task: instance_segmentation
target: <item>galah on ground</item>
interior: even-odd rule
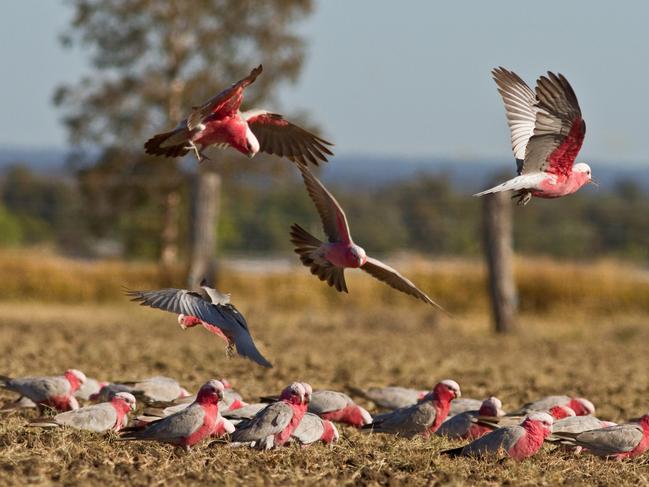
[[[556,432],[552,435],[561,439],[563,444],[582,447],[594,455],[619,460],[640,456],[649,449],[649,413],[635,421],[627,424],[617,425],[587,431],[579,433],[561,432]]]
[[[466,411],[446,419],[440,426],[436,433],[437,435],[446,436],[453,439],[476,439],[490,432],[493,428],[476,423],[476,418],[480,416],[499,417],[505,414],[502,408],[502,402],[497,398],[493,396],[483,401],[479,410],[470,411]]]
[[[51,417],[38,418],[31,422],[29,426],[50,427],[59,427],[64,426],[87,431],[98,432],[104,432],[109,430],[118,431],[125,427],[128,421],[128,412],[135,410],[136,404],[136,398],[131,394],[127,392],[119,392],[108,402],[100,403],[61,413]]]
[[[79,405],[77,400],[74,396],[75,393],[86,380],[85,374],[77,369],[69,369],[62,376],[40,377],[11,378],[4,376],[0,376],[0,387],[16,392],[22,396],[26,397],[36,404],[40,412],[45,408],[51,408],[60,412],[78,409]]]
[[[184,388],[173,378],[162,376],[155,376],[153,377],[131,381],[117,381],[109,384],[101,388],[98,393],[91,395],[90,399],[96,401],[106,401],[110,400],[112,396],[118,392],[128,392],[134,395],[140,400],[146,404],[171,401],[188,396],[189,392]]]
[[[298,442],[302,447],[306,447],[316,442],[321,441],[327,445],[338,441],[339,435],[337,428],[331,421],[324,419],[315,414],[307,412],[303,417],[291,436],[292,440]]]
[[[233,446],[247,445],[259,449],[271,449],[275,447],[284,445],[290,438],[305,414],[308,406],[307,391],[302,383],[296,382],[285,389],[282,393],[279,401],[269,404],[249,421],[238,424],[236,430],[232,435]]]
[[[587,431],[604,428],[617,425],[615,423],[608,421],[601,420],[593,416],[588,415],[586,416],[574,416],[568,417],[555,421],[553,425],[553,434],[545,440],[547,441],[556,442],[562,441],[559,437],[555,436],[555,433],[581,433]]]
[[[251,71],[249,75],[218,94],[199,107],[194,107],[188,116],[170,131],[158,134],[151,138],[144,144],[145,153],[170,157],[182,157],[192,149],[199,161],[204,160],[203,150],[212,146],[223,148],[230,147],[251,158],[260,151],[288,159],[300,165],[311,163],[315,165],[327,161],[327,156],[333,155],[328,146],[334,145],[288,121],[281,115],[258,109],[241,112],[240,107],[246,87],[253,83],[262,71],[261,65]]]
[[[538,400],[525,404],[517,410],[511,412],[509,415],[522,415],[536,411],[548,411],[557,406],[566,406],[572,409],[577,416],[590,415],[595,414],[595,407],[592,402],[584,398],[565,396],[567,395],[554,395],[552,396],[547,396]]]
[[[200,320],[202,325],[208,330],[222,337],[225,336],[228,346],[228,355],[235,346],[238,354],[253,361],[262,366],[270,368],[272,364],[265,359],[257,349],[251,335],[245,318],[230,301],[230,295],[221,293],[210,287],[203,285],[201,287],[205,295],[182,289],[169,288],[165,289],[148,291],[126,291],[127,295],[140,304],[175,313],[184,316],[180,326],[189,326],[185,317],[194,317]]]
[[[210,380],[202,386],[198,393],[196,401],[183,410],[157,421],[152,422],[143,429],[131,431],[125,431],[120,438],[126,440],[141,440],[163,442],[183,447],[187,449],[215,433],[219,417],[218,408],[218,403],[222,396],[224,388],[218,380]]]
[[[326,420],[349,424],[356,427],[360,427],[372,423],[372,418],[368,411],[358,405],[346,394],[340,392],[327,390],[314,391],[308,407],[308,412],[315,414]]]
[[[297,224],[291,225],[291,240],[302,263],[311,269],[311,273],[340,292],[348,292],[343,271],[347,268],[359,268],[395,289],[412,296],[434,307],[442,308],[396,270],[376,259],[368,256],[363,248],[353,242],[345,213],[335,198],[305,166],[299,166],[307,190],[319,214],[328,242],[322,242]]]
[[[550,435],[552,429],[553,419],[549,414],[541,412],[531,413],[519,426],[509,426],[497,429],[477,439],[465,446],[440,452],[454,457],[465,456],[477,458],[500,457],[510,458],[519,461],[536,454],[544,443],[544,439]]]
[[[442,381],[435,386],[432,391],[425,396],[416,404],[374,417],[372,424],[361,427],[363,431],[401,435],[409,438],[418,435],[428,436],[436,431],[447,417],[451,401],[461,395],[460,388],[456,381],[446,379]]]
[[[513,198],[518,198],[518,205],[526,205],[533,197],[548,198],[558,198],[575,192],[584,185],[592,182],[590,166],[582,162],[574,164],[575,160],[584,140],[586,128],[576,96],[571,86],[563,75],[550,72],[538,79],[535,93],[517,74],[500,67],[491,71],[505,105],[508,124],[511,132],[512,148],[516,159],[518,176],[492,188],[474,195],[478,196],[505,191],[515,191]]]

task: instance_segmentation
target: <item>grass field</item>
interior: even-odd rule
[[[180,330],[173,315],[140,307],[125,301],[89,304],[61,304],[32,301],[10,301],[0,304],[0,372],[10,375],[55,373],[74,366],[99,379],[129,379],[158,374],[172,375],[192,390],[209,378],[225,376],[251,401],[263,393],[275,393],[292,380],[308,380],[316,389],[395,384],[430,388],[439,379],[452,378],[460,383],[464,397],[500,396],[506,408],[549,393],[574,393],[590,398],[597,406],[600,417],[620,421],[649,411],[649,372],[646,345],[649,341],[649,315],[636,311],[594,313],[568,306],[539,315],[526,313],[520,317],[517,337],[497,337],[490,334],[488,314],[478,310],[444,317],[408,297],[368,302],[353,298],[355,279],[350,297],[323,295],[309,305],[311,288],[293,288],[293,301],[286,301],[289,293],[283,288],[262,297],[256,290],[260,279],[250,276],[247,294],[244,277],[234,301],[245,314],[262,351],[276,366],[266,371],[240,358],[226,359],[222,342],[201,329]],[[116,442],[114,438],[69,431],[43,431],[24,427],[34,411],[4,417],[0,425],[0,485],[64,483],[157,485],[182,483],[318,485],[370,484],[537,485],[628,485],[649,484],[649,457],[622,463],[608,462],[586,456],[575,457],[546,446],[538,456],[519,464],[508,462],[498,464],[439,456],[438,451],[458,444],[440,438],[408,440],[379,435],[367,436],[347,427],[341,429],[341,441],[331,449],[318,445],[305,450],[293,447],[262,453],[245,449],[230,450],[222,445],[203,445],[188,453],[153,444]]]

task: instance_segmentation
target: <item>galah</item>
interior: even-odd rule
[[[513,426],[521,423],[527,415],[525,414],[519,415],[511,414],[501,415],[499,417],[482,414],[473,419],[474,421],[481,426],[488,429],[493,429],[508,426]],[[547,412],[555,421],[570,417],[577,417],[575,411],[571,408],[567,406],[555,406],[545,411],[536,411],[539,412]]]
[[[456,381],[446,379],[442,381],[435,386],[432,391],[425,396],[416,404],[374,417],[373,422],[361,428],[365,431],[395,434],[409,438],[419,435],[428,436],[436,431],[447,417],[451,401],[461,395],[460,388]]]
[[[228,352],[235,346],[238,354],[253,361],[262,366],[270,368],[272,364],[265,359],[257,349],[251,335],[245,318],[230,301],[230,295],[221,293],[205,284],[201,287],[206,296],[188,290],[171,288],[148,291],[126,291],[127,295],[140,304],[186,316],[198,318],[206,329],[222,337],[225,336],[228,344]]]
[[[129,412],[135,410],[136,404],[136,398],[131,394],[127,392],[119,392],[108,402],[100,403],[61,413],[49,418],[38,418],[31,422],[29,426],[50,427],[59,427],[63,426],[83,430],[95,432],[104,432],[109,430],[120,431],[126,424],[128,420],[127,416]]]
[[[572,409],[577,416],[590,415],[595,414],[595,407],[592,402],[587,399],[578,397],[572,397],[564,395],[555,395],[551,396],[547,396],[538,400],[525,404],[517,410],[511,412],[510,415],[520,415],[535,411],[548,411],[557,406],[566,406]]]
[[[553,419],[549,414],[541,412],[535,412],[526,417],[520,425],[503,427],[495,430],[481,437],[462,447],[443,451],[441,453],[455,457],[460,456],[465,456],[477,458],[500,457],[510,458],[519,461],[536,454],[542,446],[545,438],[552,432]]]
[[[136,396],[138,399],[147,404],[158,402],[172,401],[176,399],[185,397],[189,394],[175,379],[164,376],[156,376],[132,381],[117,381],[109,384],[101,388],[99,392],[90,396],[93,401],[108,401],[116,392],[128,392]]]
[[[60,412],[78,409],[79,405],[77,400],[74,396],[75,393],[86,380],[85,374],[77,369],[69,369],[62,376],[40,377],[11,378],[4,376],[0,376],[0,387],[13,391],[33,401],[37,406],[40,412],[45,408],[51,408]]]
[[[311,273],[340,292],[348,292],[343,271],[347,268],[359,268],[395,289],[412,296],[439,309],[443,309],[396,270],[376,259],[368,256],[363,248],[353,242],[345,213],[334,197],[305,166],[299,166],[307,190],[319,214],[328,242],[322,242],[296,223],[291,226],[291,240],[302,263],[311,269]]]
[[[452,439],[476,439],[492,431],[491,427],[481,425],[476,422],[476,417],[481,416],[499,417],[505,414],[502,408],[502,402],[497,398],[493,396],[483,401],[479,410],[470,411],[466,411],[446,419],[440,426],[436,432],[437,435],[445,436]]]
[[[282,393],[279,401],[269,404],[249,421],[238,424],[236,430],[232,435],[233,446],[247,445],[259,449],[271,449],[285,444],[290,438],[305,414],[308,406],[307,391],[302,383],[296,382],[286,388]]]
[[[316,442],[321,441],[328,445],[338,441],[339,435],[337,428],[331,421],[324,419],[313,413],[307,412],[303,417],[298,425],[291,435],[291,439],[299,443],[302,447],[306,447]]]
[[[218,94],[199,107],[194,107],[188,116],[170,131],[158,134],[151,138],[144,144],[145,153],[170,157],[182,157],[192,149],[200,162],[205,158],[202,152],[207,148],[213,146],[221,148],[230,147],[251,158],[260,151],[288,159],[300,165],[311,163],[316,165],[327,160],[327,156],[333,155],[329,148],[332,144],[288,121],[281,115],[258,109],[241,112],[240,107],[245,89],[253,83],[262,70],[261,65],[251,71],[249,75]]]
[[[222,396],[224,388],[218,380],[210,380],[201,387],[197,395],[196,401],[181,411],[149,424],[145,428],[132,431],[125,431],[120,438],[126,440],[139,440],[163,442],[183,447],[187,449],[214,434],[217,428],[219,416],[218,409],[218,403]]]
[[[315,414],[324,419],[336,422],[349,424],[356,427],[360,427],[372,423],[372,418],[368,411],[358,405],[346,394],[340,392],[327,390],[314,391],[308,407],[308,412]]]
[[[556,432],[552,435],[560,438],[564,444],[582,447],[594,455],[619,460],[640,456],[649,449],[649,414],[645,414],[635,422],[586,431],[580,433]]]
[[[584,185],[592,182],[591,169],[585,162],[574,163],[584,139],[586,128],[576,96],[571,86],[563,75],[550,72],[537,80],[536,92],[532,91],[518,75],[501,67],[491,71],[504,102],[509,127],[511,132],[512,146],[517,165],[518,176],[499,185],[474,195],[478,196],[505,191],[515,191],[513,198],[518,198],[518,205],[526,205],[532,197],[549,198],[557,198],[576,192]]]

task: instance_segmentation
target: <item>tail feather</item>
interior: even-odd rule
[[[455,448],[441,451],[440,454],[446,455],[452,457],[457,457],[461,456],[464,446],[463,446]]]
[[[473,196],[478,197],[494,193],[507,191],[526,190],[536,189],[538,185],[547,176],[543,173],[534,173],[532,174],[526,174],[515,177],[498,185],[481,192],[474,194]]]
[[[168,157],[180,157],[186,155],[189,151],[187,144],[189,132],[185,128],[180,131],[177,129],[159,134],[154,136],[145,142],[144,147],[146,153],[152,155],[158,155]],[[182,141],[176,144],[172,143],[179,139]]]
[[[46,418],[36,418],[28,423],[29,428],[30,427],[44,427],[48,428],[53,427],[57,427],[61,426],[52,419]]]
[[[325,265],[315,261],[313,254],[323,243],[299,225],[293,224],[291,227],[291,242],[296,246],[294,250],[299,256],[302,263],[306,266],[310,268],[312,274],[316,275],[319,279],[326,282],[340,292],[348,292],[344,276],[344,269],[335,266],[331,264]]]

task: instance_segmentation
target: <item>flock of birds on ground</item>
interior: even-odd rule
[[[579,452],[584,449],[595,455],[619,460],[642,455],[649,447],[649,414],[625,424],[617,424],[596,418],[594,404],[587,399],[562,395],[548,396],[526,404],[513,412],[505,413],[500,400],[493,396],[483,400],[461,398],[460,385],[452,379],[441,380],[431,391],[394,387],[374,387],[366,390],[351,388],[350,392],[388,411],[373,416],[345,393],[331,390],[313,390],[309,383],[295,382],[289,385],[277,396],[262,397],[260,402],[247,404],[226,378],[209,380],[193,396],[173,378],[158,376],[131,382],[107,383],[88,378],[79,370],[71,369],[60,377],[1,378],[1,386],[22,396],[18,399],[1,407],[4,412],[28,408],[62,413],[33,419],[28,425],[38,427],[68,427],[100,433],[111,431],[120,432],[120,440],[153,441],[175,445],[186,449],[210,439],[235,447],[247,446],[265,451],[293,443],[306,447],[315,443],[333,444],[340,438],[336,423],[358,428],[363,432],[391,434],[407,438],[437,435],[470,442],[456,448],[442,451],[443,455],[522,460],[536,454],[546,441]],[[97,403],[79,408],[78,399]],[[140,403],[144,405],[139,414],[128,418]]]
[[[316,442],[334,443],[340,436],[334,423],[347,424],[367,432],[393,434],[405,437],[440,435],[472,441],[464,446],[442,452],[454,456],[504,456],[519,460],[535,454],[546,441],[618,459],[640,455],[649,447],[649,414],[629,424],[616,425],[596,418],[594,405],[586,399],[551,395],[506,415],[496,396],[483,401],[460,398],[460,387],[454,380],[442,380],[430,392],[391,387],[353,391],[381,408],[391,411],[372,416],[343,392],[313,389],[308,383],[295,382],[264,402],[247,404],[225,379],[208,381],[193,396],[171,378],[155,377],[134,382],[102,383],[86,378],[82,372],[72,369],[59,377],[2,378],[0,385],[22,396],[4,409],[37,407],[40,412],[53,411],[59,414],[40,417],[29,424],[43,427],[64,426],[98,432],[119,431],[123,440],[152,440],[189,448],[208,438],[227,438],[232,446],[246,445],[266,450],[293,442],[306,446]],[[343,208],[307,167],[327,160],[333,144],[287,121],[283,116],[263,110],[240,111],[244,91],[263,71],[260,65],[244,78],[192,111],[175,129],[154,136],[144,144],[147,154],[179,158],[192,151],[201,162],[208,147],[230,147],[250,157],[261,151],[294,161],[321,219],[326,242],[294,223],[289,236],[302,263],[317,277],[339,291],[347,292],[344,270],[359,268],[392,287],[439,309],[444,309],[395,269],[366,254],[365,250],[353,241]],[[586,131],[576,96],[565,77],[550,72],[538,79],[535,92],[515,73],[499,67],[491,72],[504,102],[519,175],[476,196],[511,190],[521,206],[527,204],[532,197],[555,198],[570,194],[592,181],[590,167],[584,163],[574,164]],[[200,325],[224,339],[229,354],[235,352],[266,368],[273,366],[257,349],[245,319],[226,295],[203,283],[199,292],[174,288],[146,291],[125,290],[126,294],[140,304],[174,313],[183,329]],[[137,416],[129,419],[129,414],[142,402],[145,406]],[[79,408],[78,398],[99,403]]]

